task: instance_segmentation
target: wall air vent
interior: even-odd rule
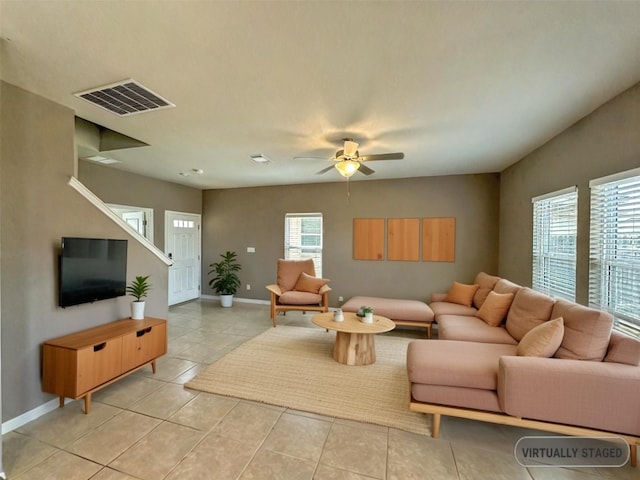
[[[76,93],[74,95],[115,114],[121,116],[127,116],[154,110],[171,107],[175,107],[175,105],[133,80],[129,79],[116,83]]]

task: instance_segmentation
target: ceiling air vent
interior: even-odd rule
[[[129,79],[116,83],[76,93],[74,95],[120,116],[126,116],[169,107],[175,107],[175,105],[133,80]]]

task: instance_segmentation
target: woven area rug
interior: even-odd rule
[[[191,389],[245,399],[324,415],[376,424],[422,434],[430,434],[430,421],[427,416],[408,410],[409,388],[406,370],[406,348],[411,339],[379,335],[375,337],[377,362],[367,366],[346,366],[333,361],[332,354],[335,333],[313,328],[278,326],[250,340],[208,367],[184,386]]]

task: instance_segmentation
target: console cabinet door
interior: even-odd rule
[[[82,348],[77,351],[76,367],[77,371],[76,384],[76,396],[88,391],[118,376],[123,372],[122,361],[122,338],[113,338],[97,344]]]
[[[128,334],[123,337],[123,370],[126,371],[133,369],[156,358],[165,354],[167,349],[166,323],[142,328],[135,332]]]

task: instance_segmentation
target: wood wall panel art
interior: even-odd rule
[[[423,218],[422,257],[422,261],[445,262],[455,262],[455,254],[456,218],[446,218]]]
[[[420,222],[418,218],[393,218],[388,220],[387,251],[387,259],[394,261],[419,261]]]
[[[385,237],[384,233],[385,225],[385,220],[382,218],[354,218],[353,237],[353,254],[354,260],[373,260],[380,261],[384,260],[384,243]]]

